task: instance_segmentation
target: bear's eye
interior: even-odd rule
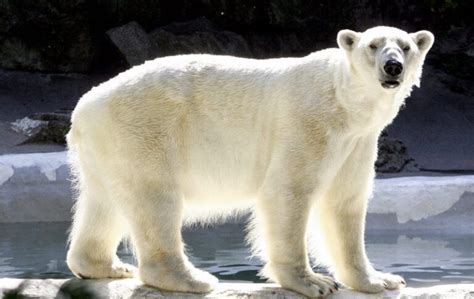
[[[410,50],[410,46],[408,45],[407,45],[403,47],[403,51],[406,52]]]
[[[370,48],[374,50],[378,48],[377,47],[375,44],[371,43],[369,46]]]

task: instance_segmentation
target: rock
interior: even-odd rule
[[[233,32],[222,30],[205,18],[203,17],[189,22],[179,22],[164,26],[154,30],[150,33],[150,38],[153,42],[156,48],[156,54],[160,57],[172,55],[183,54],[201,53],[214,54],[229,55],[245,57],[252,57],[247,43],[243,37]]]
[[[473,43],[474,33],[474,28],[451,28],[444,32],[442,36],[435,42],[431,51],[441,54],[467,53]]]
[[[465,51],[466,55],[471,56],[469,57],[474,57],[474,41],[473,41],[474,39],[471,39],[471,41],[466,47]]]
[[[125,25],[108,30],[107,35],[122,55],[127,62],[129,66],[139,65],[145,61],[153,58],[156,52],[152,43],[144,29],[136,22],[131,22]]]
[[[200,17],[193,20],[184,22],[173,22],[160,28],[167,31],[178,35],[182,35],[191,34],[195,32],[210,31],[218,31],[222,29],[205,17]]]
[[[335,44],[335,35],[338,29],[349,28],[359,30],[363,30],[376,24],[396,24],[403,29],[412,30],[422,28],[434,30],[437,37],[449,28],[472,28],[471,15],[473,4],[469,1],[442,1],[438,3],[431,1],[409,3],[394,1],[381,5],[377,2],[365,0],[359,1],[346,1],[343,6],[340,2],[327,0],[317,1],[290,0],[284,1],[225,0],[215,1],[204,0],[186,1],[145,1],[137,5],[135,1],[124,0],[116,1],[101,1],[79,0],[64,1],[40,0],[26,5],[22,1],[0,0],[0,67],[15,69],[45,71],[89,71],[94,61],[97,63],[105,61],[111,54],[104,39],[106,29],[136,20],[147,29],[178,20],[191,20],[199,16],[205,16],[215,23],[242,36],[248,33],[285,35],[297,32],[299,40],[306,37],[309,42],[305,47],[306,52],[315,50],[314,46],[322,42]],[[472,56],[472,45],[467,46],[465,53]],[[472,41],[472,34],[465,37],[467,41]],[[280,54],[271,52],[272,57]],[[447,49],[453,44],[447,42]]]
[[[36,120],[32,119],[29,117],[25,117],[21,119],[19,119],[11,123],[11,127],[15,132],[24,134],[26,136],[30,137],[46,126],[47,126],[48,121]]]
[[[16,121],[11,124],[14,131],[22,133],[30,138],[22,143],[51,142],[61,144],[66,144],[65,136],[69,130],[71,124],[70,120],[71,114],[71,110],[64,110],[51,113],[37,113]]]
[[[154,42],[156,46],[157,56],[164,56],[180,54],[205,53],[257,58],[262,59],[276,57],[299,56],[306,55],[310,52],[316,50],[314,38],[292,32],[265,32],[251,31],[240,34],[222,29],[217,25],[204,17],[200,17],[192,21],[186,22],[177,22],[164,26],[158,28],[150,32],[150,37]]]
[[[377,172],[390,173],[406,171],[419,171],[418,167],[413,158],[409,157],[406,146],[399,140],[387,137],[384,133],[379,139],[379,151],[377,159],[375,164]]]
[[[47,0],[35,1],[28,4],[21,1],[15,1],[1,0],[0,5],[0,67],[10,69],[25,70],[67,72],[75,71],[80,72],[90,70],[94,58],[95,52],[94,40],[91,28],[88,21],[88,0],[57,1]]]
[[[204,296],[199,294],[182,293],[162,291],[158,289],[145,286],[139,281],[135,279],[121,279],[117,280],[105,279],[100,280],[92,279],[83,280],[77,279],[20,279],[2,278],[0,282],[0,294],[7,298],[203,298]],[[376,294],[366,294],[347,289],[342,289],[329,297],[333,299],[343,299],[347,298],[358,299],[366,298],[370,299],[385,298],[389,299],[394,298],[429,298],[433,299],[444,298],[469,298],[474,290],[474,284],[459,284],[455,285],[445,285],[423,288],[405,288],[400,290],[386,291]],[[283,289],[276,284],[264,283],[220,283],[212,293],[204,294],[206,298],[267,298],[298,299],[304,297],[294,292]]]
[[[453,91],[458,93],[474,95],[474,91],[472,91],[472,86],[474,79],[474,28],[452,28],[436,41],[428,58],[428,63],[437,70],[440,71],[436,74],[449,88],[453,88]],[[466,82],[456,82],[460,80]],[[463,88],[459,85],[465,85]]]

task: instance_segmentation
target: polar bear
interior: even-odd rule
[[[310,297],[325,296],[339,289],[336,281],[356,290],[373,293],[406,285],[402,277],[376,271],[369,262],[364,247],[364,226],[367,204],[372,188],[378,136],[393,119],[414,85],[418,85],[424,59],[435,38],[429,31],[421,31],[411,34],[392,27],[375,27],[361,33],[348,30],[339,31],[337,38],[338,48],[322,50],[301,58],[257,60],[225,56],[189,55],[160,58],[135,67],[92,89],[81,98],[72,115],[72,127],[67,136],[70,160],[78,191],[67,259],[68,266],[76,276],[91,278],[114,278],[138,276],[145,284],[166,290],[199,293],[211,291],[218,281],[215,277],[193,266],[184,253],[181,232],[183,223],[196,221],[207,222],[250,208],[254,213],[252,241],[261,241],[266,264],[261,273],[283,287]],[[327,262],[336,279],[313,272],[309,260],[308,239],[313,226],[307,223],[317,224],[324,240],[323,244],[329,254]],[[129,235],[136,251],[138,269],[120,261],[116,254],[117,246],[125,234]]]

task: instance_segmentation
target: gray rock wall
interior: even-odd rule
[[[334,43],[334,36],[341,28],[351,28],[359,30],[378,24],[395,25],[407,30],[426,28],[441,33],[452,27],[472,26],[470,11],[474,11],[474,4],[470,1],[396,1],[380,3],[379,1],[355,0],[340,2],[327,0],[319,1],[291,0],[262,1],[250,0],[237,1],[233,0],[216,0],[146,1],[124,0],[104,1],[80,0],[64,1],[50,0],[28,1],[0,0],[0,68],[43,71],[82,72],[88,71],[101,64],[114,63],[113,49],[108,45],[105,31],[135,20],[148,31],[176,21],[187,21],[204,16],[225,30],[235,32],[246,37],[250,42],[251,46],[269,42],[279,44],[279,38],[289,42],[288,36],[294,36],[299,40],[298,48],[288,48],[288,52],[281,53],[279,49],[266,48],[266,55],[298,55],[307,53]]]

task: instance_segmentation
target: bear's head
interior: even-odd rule
[[[397,28],[380,26],[369,29],[364,32],[357,32],[349,30],[342,30],[338,33],[337,40],[338,46],[346,52],[350,65],[352,71],[356,73],[356,78],[363,80],[364,84],[375,85],[388,92],[395,91],[403,87],[410,90],[413,85],[419,86],[423,62],[427,53],[433,44],[434,40],[434,35],[430,32],[425,30],[410,34]]]

